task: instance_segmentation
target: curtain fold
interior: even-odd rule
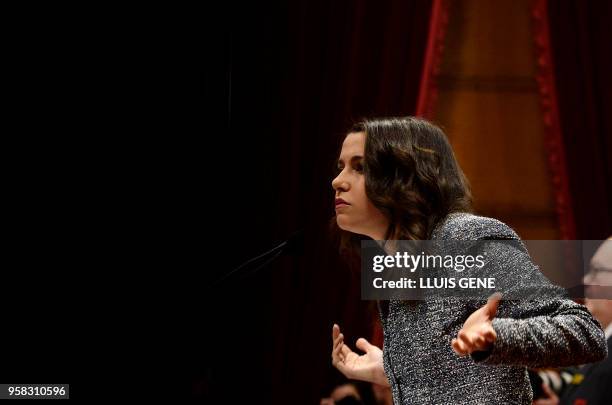
[[[548,15],[556,81],[561,128],[566,155],[568,179],[576,225],[576,239],[604,239],[612,235],[612,156],[612,60],[610,42],[612,35],[612,6],[610,2],[572,0],[572,1],[548,1]]]

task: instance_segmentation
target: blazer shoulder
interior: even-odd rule
[[[505,239],[520,240],[519,236],[511,227],[496,219],[467,213],[454,213],[447,216],[436,228],[431,239],[446,239],[469,240],[492,239]]]

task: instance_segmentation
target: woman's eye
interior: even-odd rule
[[[362,172],[363,170],[363,166],[362,164],[359,164],[355,165],[355,170],[358,172]]]

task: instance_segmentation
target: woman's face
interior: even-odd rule
[[[389,223],[385,216],[373,205],[366,195],[362,163],[365,146],[365,132],[349,133],[343,143],[338,163],[339,175],[331,182],[335,192],[336,221],[339,227],[344,230],[359,234],[366,235],[376,240],[383,240]]]

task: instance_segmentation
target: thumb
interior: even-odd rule
[[[490,317],[488,318],[494,318],[496,315],[499,303],[500,303],[502,295],[498,292],[496,292],[488,298],[487,302],[485,306],[487,315]]]
[[[364,338],[359,338],[356,343],[356,347],[359,349],[364,352],[368,352],[370,349],[372,345]]]

